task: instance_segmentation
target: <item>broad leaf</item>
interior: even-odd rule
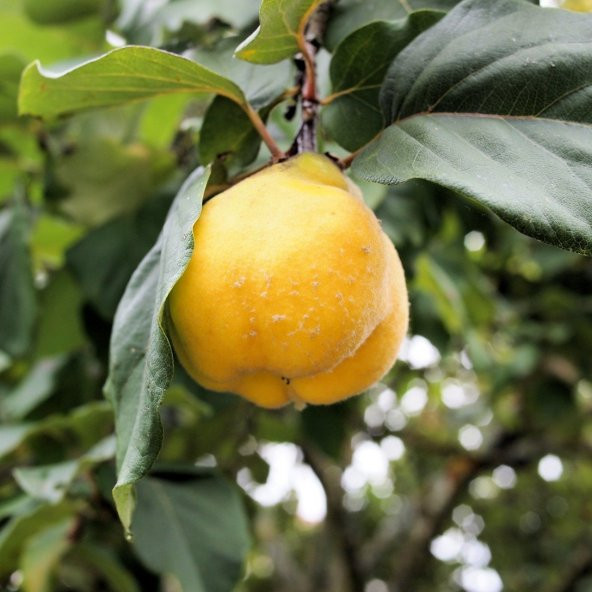
[[[110,370],[105,392],[114,405],[116,420],[118,480],[114,490],[114,498],[125,529],[129,531],[133,509],[133,485],[147,473],[159,452],[162,436],[159,408],[163,396],[171,380],[173,369],[172,351],[163,327],[163,317],[166,298],[188,263],[193,249],[192,228],[201,211],[202,198],[209,174],[208,170],[198,169],[186,181],[174,201],[159,239],[132,276],[115,316],[111,340]]]
[[[428,11],[412,12],[409,17],[395,21],[377,21],[358,29],[339,44],[331,61],[330,73],[333,99],[322,112],[324,125],[339,144],[349,150],[355,150],[370,141],[384,126],[384,119],[379,106],[379,91],[388,68],[396,55],[420,33],[432,26],[443,16],[444,12]]]
[[[461,0],[340,0],[334,7],[324,39],[325,45],[332,50],[344,39],[354,31],[375,21],[404,19],[415,11],[425,9],[431,9],[439,11],[448,11]]]
[[[194,471],[185,473],[180,472],[150,476],[137,485],[137,506],[134,516],[134,547],[146,566],[159,573],[169,573],[175,575],[185,592],[232,592],[241,574],[243,561],[249,546],[249,539],[244,512],[237,489],[221,477],[207,474],[198,475]]]
[[[49,118],[85,109],[112,106],[149,98],[160,94],[173,93],[218,93],[244,106],[245,100],[243,93],[233,82],[190,60],[165,51],[147,47],[131,46],[114,50],[62,73],[54,73],[44,70],[38,61],[31,64],[23,72],[19,96],[19,113]]]
[[[49,465],[17,468],[13,472],[14,478],[23,490],[32,497],[52,503],[56,503],[62,501],[73,481],[82,471],[97,464],[113,458],[115,451],[115,440],[113,436],[108,436],[99,442],[79,458]]]
[[[12,208],[0,212],[0,350],[14,357],[22,356],[29,349],[36,316],[36,296],[33,280],[29,243],[30,221],[27,209],[21,200],[17,200]]]
[[[589,106],[592,90],[588,64],[592,51],[592,16],[542,9],[520,0],[465,0],[427,33],[421,35],[397,56],[390,68],[380,96],[384,115],[393,124],[355,160],[355,169],[362,177],[385,183],[400,183],[416,177],[433,181],[492,209],[496,214],[526,234],[555,245],[584,254],[592,254],[592,112]]]
[[[236,56],[241,59],[252,62],[264,64],[275,63],[291,57],[298,52],[306,24],[314,11],[324,0],[262,0],[259,17],[260,25],[251,36],[236,49]]]

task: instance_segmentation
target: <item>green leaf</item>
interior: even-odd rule
[[[121,0],[122,7],[121,14],[117,22],[118,28],[122,30],[126,38],[134,43],[141,43],[156,46],[162,46],[163,42],[167,37],[166,33],[179,31],[184,23],[206,26],[215,19],[220,20],[231,25],[234,29],[242,29],[256,19],[259,5],[259,0],[215,0],[177,0],[165,3],[161,2],[147,4],[136,0]]]
[[[111,552],[107,549],[100,547],[89,542],[80,542],[68,553],[69,558],[74,558],[78,561],[82,562],[89,570],[96,571],[105,581],[109,585],[109,589],[118,592],[140,592],[138,585],[131,574],[120,562],[116,555]]]
[[[0,348],[14,358],[26,354],[30,345],[37,312],[36,298],[29,247],[30,220],[28,211],[22,201],[18,199],[11,208],[0,212]]]
[[[24,547],[20,561],[20,565],[23,577],[23,592],[50,592],[55,589],[53,579],[53,573],[58,565],[61,558],[72,544],[68,537],[74,523],[74,518],[70,517],[41,530],[30,537]]]
[[[262,0],[259,15],[260,25],[236,50],[236,57],[248,61],[263,64],[272,64],[291,57],[299,51],[299,39],[303,34],[304,28],[313,12],[324,0]]]
[[[2,560],[0,564],[0,577],[5,577],[19,567],[19,560],[27,542],[36,534],[48,527],[61,523],[74,515],[76,507],[73,503],[64,502],[56,505],[43,505],[32,509],[27,513],[12,518],[3,528],[0,532],[0,556]]]
[[[86,297],[104,318],[112,319],[126,286],[134,270],[156,240],[161,229],[170,203],[170,197],[166,195],[159,195],[147,201],[139,211],[112,220],[90,232],[67,252],[67,261]],[[97,251],[101,253],[100,259],[95,258]]]
[[[194,471],[183,474],[179,472],[150,476],[137,485],[137,506],[134,516],[134,548],[147,567],[160,573],[169,573],[177,577],[183,590],[189,592],[232,592],[240,576],[244,558],[249,546],[249,537],[243,508],[237,490],[224,479],[216,475],[198,474]]]
[[[41,360],[34,365],[19,385],[0,400],[0,418],[4,421],[22,420],[34,409],[51,395],[56,387],[58,375],[63,368],[66,361],[65,357],[60,356],[53,358]]]
[[[106,8],[106,4],[105,0],[44,0],[42,3],[37,0],[23,0],[24,11],[30,19],[42,25],[59,24],[93,15],[97,15]]]
[[[17,55],[9,54],[0,54],[0,123],[17,118],[17,109],[16,102],[20,77],[25,64]]]
[[[101,437],[110,426],[112,421],[112,412],[111,405],[106,401],[96,401],[76,408],[68,414],[62,415],[55,414],[38,421],[13,424],[0,425],[0,458],[12,452],[30,437],[46,433],[69,437],[79,441],[82,446],[91,446]]]
[[[38,61],[31,64],[23,72],[19,95],[19,113],[49,118],[82,110],[123,104],[167,93],[215,93],[220,94],[244,106],[246,101],[242,91],[231,81],[186,58],[165,51],[147,47],[130,46],[113,50],[101,56],[61,73],[54,73],[44,70]]]
[[[111,340],[110,367],[105,392],[114,405],[116,421],[118,481],[114,489],[114,496],[119,514],[125,529],[129,531],[133,509],[133,485],[146,474],[156,458],[161,445],[162,431],[159,415],[159,406],[172,377],[173,367],[172,351],[163,326],[163,317],[166,298],[188,263],[193,249],[193,224],[201,212],[202,198],[209,175],[209,169],[197,169],[186,181],[174,201],[159,239],[132,276],[115,316]]]
[[[354,169],[361,177],[385,183],[399,183],[416,178],[431,180],[485,206],[524,233],[562,248],[592,255],[592,112],[589,107],[591,88],[587,69],[592,47],[592,16],[542,9],[519,0],[503,0],[493,3],[483,0],[466,0],[398,55],[389,70],[381,94],[383,113],[393,124],[355,160]]]
[[[224,156],[224,163],[228,171],[233,167],[239,170],[252,162],[257,156],[261,142],[261,138],[242,109],[234,103],[223,97],[217,96],[208,108],[200,131],[199,150],[201,162],[210,163],[220,156]]]
[[[411,14],[406,18],[391,22],[385,21],[374,22],[357,30],[342,41],[338,46],[331,61],[330,74],[332,85],[332,93],[335,97],[323,111],[323,124],[339,144],[352,152],[367,143],[384,127],[384,119],[379,106],[379,91],[388,68],[397,54],[419,34],[432,26],[444,16],[444,12],[428,11],[418,11]]]
[[[324,43],[331,50],[335,49],[339,43],[354,31],[375,21],[404,19],[415,11],[425,9],[429,9],[441,11],[448,11],[461,1],[459,0],[340,0],[334,7],[325,36]]]
[[[79,458],[49,465],[17,468],[13,471],[14,478],[22,489],[33,498],[53,503],[62,501],[72,483],[79,474],[88,468],[112,458],[115,454],[115,436],[108,436],[96,444]]]

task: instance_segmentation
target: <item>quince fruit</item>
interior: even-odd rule
[[[195,248],[187,268],[169,296],[170,337],[180,363],[198,383],[210,390],[236,393],[261,406],[274,409],[293,401],[296,405],[333,403],[366,390],[392,367],[408,326],[408,299],[403,269],[392,243],[383,232],[375,215],[364,203],[358,189],[328,157],[312,153],[305,153],[270,167],[242,181],[208,201],[193,228]]]

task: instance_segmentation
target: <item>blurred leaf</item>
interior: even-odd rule
[[[126,285],[134,270],[156,240],[161,229],[170,203],[169,195],[157,195],[151,199],[137,212],[112,220],[90,232],[67,252],[67,261],[82,288],[85,296],[105,319],[112,319]],[[100,259],[96,258],[96,253],[101,253]]]
[[[243,28],[256,19],[259,4],[259,0],[218,0],[214,3],[210,0],[174,0],[169,2],[147,3],[140,0],[123,0],[121,13],[117,23],[131,42],[158,46],[162,44],[166,37],[166,32],[177,32],[185,22],[200,25],[206,25],[216,18],[223,21],[238,29]]]
[[[18,86],[21,73],[25,65],[24,61],[13,54],[0,54],[0,123],[17,118],[17,108],[16,101],[18,93]]]
[[[191,256],[193,245],[192,227],[201,211],[202,196],[209,176],[209,170],[199,169],[193,172],[180,190],[172,205],[161,235],[156,244],[139,265],[129,283],[116,313],[112,332],[109,373],[105,392],[114,405],[116,421],[118,480],[113,494],[124,528],[129,531],[134,504],[133,497],[133,485],[146,474],[160,450],[162,434],[159,415],[159,406],[172,377],[173,367],[172,351],[163,326],[164,307],[167,296],[183,272]]]
[[[134,548],[147,567],[160,573],[175,574],[185,592],[232,592],[241,574],[243,561],[249,546],[249,537],[243,508],[236,488],[219,476],[196,473],[189,470],[185,473],[173,473],[149,476],[137,484],[137,506],[133,516]]]
[[[335,405],[314,407],[312,406],[307,407],[301,414],[302,429],[304,436],[316,445],[326,454],[334,459],[339,459],[344,445],[347,438],[347,432],[345,423],[348,413],[351,408],[351,400]]]
[[[591,41],[592,17],[547,10],[519,0],[501,0],[493,4],[484,0],[466,0],[399,54],[390,68],[381,93],[383,113],[392,124],[355,160],[354,171],[365,178],[393,185],[419,177],[449,188],[485,206],[525,234],[569,250],[592,255],[592,168],[589,164],[592,158],[592,113],[589,108],[587,69],[580,66],[587,62]]]
[[[67,270],[61,270],[52,274],[49,280],[49,285],[41,291],[39,297],[41,313],[36,337],[35,350],[35,357],[42,358],[72,351],[82,346],[86,340],[81,316],[82,298],[79,287]]]
[[[100,14],[107,6],[105,0],[44,0],[41,2],[38,0],[24,0],[23,4],[25,12],[30,19],[42,25],[59,24],[93,15]]]
[[[116,141],[106,138],[100,138],[95,135],[76,146],[72,152],[58,160],[55,169],[55,180],[63,192],[58,202],[60,210],[79,222],[91,225],[97,225],[119,214],[135,210],[171,172],[174,163],[171,153],[158,153],[138,144],[123,145]]]
[[[23,591],[28,592],[50,592],[55,589],[53,583],[53,573],[62,557],[72,543],[67,537],[74,523],[74,517],[70,517],[50,526],[42,529],[29,538],[24,547],[20,563],[23,579]]]
[[[55,268],[61,267],[64,262],[64,255],[67,248],[83,234],[83,227],[80,225],[56,216],[46,215],[42,215],[37,218],[32,231],[31,242],[31,247],[35,268],[38,269],[48,266]]]
[[[79,458],[50,465],[16,468],[13,472],[14,477],[21,488],[33,498],[55,504],[62,501],[73,481],[81,472],[94,465],[113,458],[115,453],[115,436],[109,436],[96,444]]]
[[[259,14],[260,26],[236,50],[236,57],[248,61],[263,64],[275,63],[291,57],[299,51],[299,37],[303,38],[304,28],[313,12],[325,0],[262,0]]]
[[[81,562],[87,567],[98,573],[105,581],[113,592],[140,592],[140,588],[129,571],[123,566],[114,553],[107,549],[88,542],[83,542],[75,545],[68,555]]]
[[[383,0],[340,0],[334,7],[324,40],[325,44],[329,49],[334,50],[339,43],[354,31],[365,26],[374,21],[404,19],[415,11],[426,9],[448,11],[461,0],[407,0],[403,1]]]
[[[12,518],[0,531],[0,556],[2,560],[0,564],[0,577],[5,577],[18,568],[21,555],[31,538],[48,527],[63,523],[74,516],[77,507],[71,503],[64,502],[57,505],[41,505],[24,514]]]
[[[81,55],[87,55],[101,50],[105,44],[105,32],[104,23],[99,19],[87,19],[64,26],[56,27],[44,27],[31,21],[24,12],[21,0],[0,0],[0,51],[14,54],[28,61],[42,56],[46,62],[51,63],[75,57],[79,59]],[[41,10],[55,0],[29,0],[37,5]]]
[[[352,152],[370,141],[384,126],[384,119],[379,106],[379,91],[387,70],[395,56],[419,34],[432,26],[445,14],[437,11],[419,11],[411,13],[408,17],[395,21],[379,21],[371,23],[357,30],[342,41],[335,50],[331,63],[330,72],[332,87],[332,96],[336,97],[322,111],[324,125],[339,144]]]
[[[231,81],[181,56],[153,48],[131,46],[116,49],[71,69],[60,73],[50,72],[43,69],[38,61],[31,64],[23,72],[19,94],[19,113],[49,118],[82,110],[123,104],[167,93],[218,93],[245,107],[245,98],[240,88]]]
[[[223,39],[210,48],[195,48],[186,53],[188,57],[230,79],[240,86],[248,100],[254,108],[259,109],[268,105],[277,99],[288,88],[293,86],[296,73],[295,68],[291,63],[271,64],[260,65],[236,59],[235,54],[235,48],[243,37],[235,36]]]
[[[0,400],[0,418],[4,421],[22,420],[35,408],[52,394],[57,384],[57,376],[64,366],[66,361],[63,356],[41,360],[34,365],[17,387]]]
[[[33,281],[29,245],[30,222],[28,210],[21,200],[16,200],[11,208],[0,210],[0,328],[0,348],[14,358],[26,354],[30,345],[37,312],[36,296]]]
[[[54,414],[36,422],[31,422],[9,425],[10,424],[0,425],[0,458],[10,453],[30,437],[41,434],[73,434],[79,441],[81,446],[88,447],[95,443],[99,438],[103,437],[106,430],[112,425],[112,412],[111,405],[106,401],[99,401],[85,404],[64,415]]]

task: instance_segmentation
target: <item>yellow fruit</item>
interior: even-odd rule
[[[253,175],[207,202],[194,228],[195,249],[187,269],[169,297],[170,333],[177,356],[190,375],[201,385],[215,391],[234,392],[261,406],[275,408],[290,403],[330,404],[363,391],[382,377],[391,368],[408,325],[408,304],[405,280],[399,257],[371,210],[364,205],[358,188],[327,158],[314,153],[305,153]]]
[[[561,4],[562,8],[574,11],[583,12],[592,12],[592,0],[564,0]]]

